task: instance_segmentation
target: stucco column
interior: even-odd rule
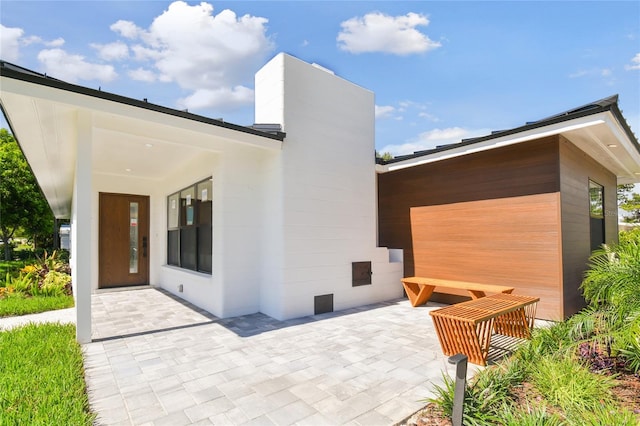
[[[92,243],[91,239],[92,231],[92,154],[93,132],[92,113],[79,110],[77,120],[76,173],[74,186],[72,236],[73,241],[72,250],[72,276],[74,289],[76,312],[76,338],[79,343],[87,343],[91,341],[91,288],[92,268],[96,266],[92,264]]]

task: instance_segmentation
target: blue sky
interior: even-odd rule
[[[640,1],[560,1],[556,2],[526,1],[446,1],[234,1],[182,2],[156,1],[1,1],[0,6],[0,58],[63,80],[170,107],[182,109],[242,125],[253,124],[253,73],[280,51],[333,70],[338,75],[376,93],[376,149],[398,155],[525,124],[618,93],[622,111],[633,131],[640,136]]]

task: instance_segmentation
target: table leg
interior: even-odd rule
[[[414,283],[408,282],[403,282],[403,285],[412,306],[415,307],[423,304],[427,302],[433,292],[435,286]]]

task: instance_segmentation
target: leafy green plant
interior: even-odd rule
[[[604,425],[627,426],[638,426],[638,421],[633,412],[610,404],[601,404],[603,405],[595,406],[588,410],[579,410],[572,413],[569,417],[571,424],[578,426],[600,426]]]
[[[39,293],[45,296],[55,296],[64,295],[66,287],[70,284],[71,280],[71,276],[64,273],[51,270],[46,275],[39,289]]]
[[[618,350],[621,355],[623,356],[627,363],[627,367],[636,374],[640,372],[640,332],[636,332],[636,335],[630,334]]]
[[[536,328],[532,331],[532,338],[518,349],[514,356],[519,359],[526,365],[535,365],[535,362],[542,357],[554,354],[558,355],[563,354],[569,354],[575,351],[576,344],[571,335],[572,331],[570,323],[565,322],[558,322],[548,327]]]
[[[616,385],[612,377],[594,374],[586,368],[571,358],[559,358],[547,356],[539,360],[536,370],[532,372],[532,380],[537,389],[543,394],[548,402],[568,412],[575,410],[592,410],[604,403],[613,403],[611,389]]]
[[[477,374],[473,381],[467,387],[464,398],[463,424],[468,425],[498,424],[500,419],[496,412],[497,408],[502,407],[508,400],[511,380],[504,372],[494,368],[489,368]],[[455,388],[455,380],[443,373],[444,386],[434,385],[435,397],[427,400],[440,408],[446,416],[451,417],[453,412]]]
[[[500,424],[504,426],[563,426],[568,424],[562,417],[557,414],[548,412],[544,405],[531,407],[529,406],[517,408],[513,405],[505,405],[500,411]]]
[[[619,245],[606,245],[600,250],[595,251],[589,261],[589,268],[586,272],[582,287],[583,293],[586,299],[590,304],[598,306],[603,305],[611,305],[627,311],[640,310],[640,299],[636,296],[640,290],[640,239],[629,238]]]
[[[21,272],[18,277],[14,277],[7,271],[3,287],[7,288],[11,288],[17,293],[29,293],[35,283],[33,276],[30,274],[23,275]]]

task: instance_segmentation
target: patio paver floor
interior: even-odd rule
[[[441,371],[455,372],[442,353],[428,311],[443,306],[432,303],[413,309],[407,300],[398,300],[287,321],[278,321],[261,313],[226,319],[219,319],[160,290],[148,288],[139,290],[92,294],[93,342],[83,345],[86,375],[91,408],[98,413],[97,423],[104,425],[326,425],[391,425],[404,419],[425,404],[419,401],[431,395],[432,383],[441,383]]]

